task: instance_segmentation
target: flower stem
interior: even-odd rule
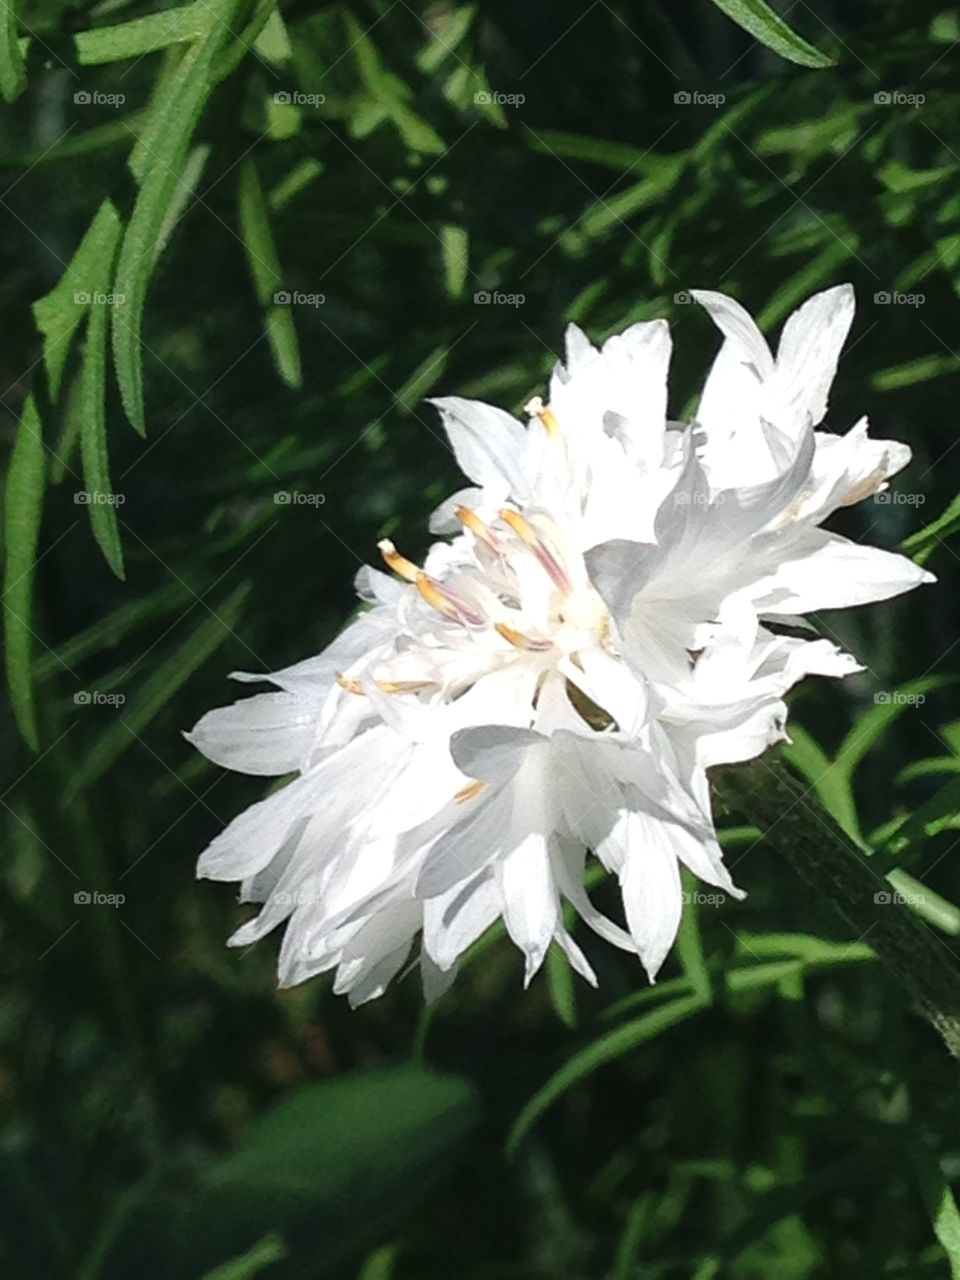
[[[763,840],[785,857],[818,897],[827,897],[860,939],[867,941],[909,994],[918,1011],[933,1025],[954,1057],[960,1058],[960,968],[951,949],[901,902],[891,884],[871,864],[870,857],[844,833],[813,792],[773,754],[744,765],[728,766],[712,772],[712,787],[719,812],[757,825],[763,833]]]

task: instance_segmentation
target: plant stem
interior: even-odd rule
[[[899,898],[892,886],[871,864],[868,853],[856,847],[824,807],[815,793],[796,777],[774,753],[758,760],[713,771],[712,786],[718,809],[729,816],[754,823],[763,831],[763,840],[785,857],[819,898],[827,898],[861,939],[867,941],[907,991],[919,1012],[933,1025],[954,1057],[960,1058],[960,968],[951,950],[930,928],[920,923]]]

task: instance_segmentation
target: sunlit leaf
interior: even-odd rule
[[[39,748],[34,699],[34,688],[31,669],[34,631],[34,580],[45,485],[46,463],[41,420],[34,400],[31,395],[24,404],[7,476],[5,495],[4,625],[7,673],[12,707],[21,735],[35,751]]]
[[[787,60],[807,67],[820,68],[832,66],[833,61],[802,38],[763,0],[712,0],[718,8],[757,40]]]

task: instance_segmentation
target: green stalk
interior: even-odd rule
[[[930,1022],[954,1057],[960,1058],[960,968],[951,950],[900,901],[892,884],[871,865],[870,859],[839,827],[811,789],[798,779],[775,754],[770,754],[754,762],[715,770],[711,779],[717,810],[736,820],[751,821],[761,829],[764,841],[783,856],[819,898],[827,898],[854,931],[856,939],[867,941],[909,995],[918,1012]]]

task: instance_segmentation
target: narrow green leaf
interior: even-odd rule
[[[700,883],[689,873],[684,871],[683,878],[685,903],[677,940],[677,951],[680,962],[693,993],[708,1003],[712,1001],[712,983],[706,964],[701,935],[698,900]]]
[[[283,381],[292,388],[298,388],[302,381],[300,352],[289,297],[282,289],[282,273],[270,220],[269,208],[254,161],[248,157],[240,166],[238,185],[238,221],[258,301],[264,312],[264,324],[276,367]]]
[[[288,174],[269,191],[268,200],[271,211],[277,213],[284,208],[324,172],[324,165],[314,157],[307,157],[298,162]]]
[[[72,777],[67,796],[68,800],[103,774],[132,743],[189,678],[232,632],[250,588],[248,583],[239,587],[203,621],[184,644],[159,664],[144,681],[133,699],[119,708],[115,720],[94,745]]]
[[[33,586],[46,476],[42,423],[34,399],[30,395],[24,405],[8,471],[5,496],[5,538],[6,556],[4,586],[6,665],[12,708],[22,736],[36,752],[39,744],[35,712],[32,674],[33,622]]]
[[[571,1088],[604,1065],[632,1051],[706,1008],[707,1004],[701,996],[691,996],[675,1000],[601,1036],[566,1062],[529,1101],[514,1124],[507,1143],[508,1154],[513,1155],[525,1137],[544,1112]]]
[[[399,1253],[399,1247],[394,1244],[389,1244],[378,1249],[366,1259],[355,1280],[391,1280],[395,1273],[397,1260]]]
[[[933,354],[913,359],[907,362],[878,371],[870,379],[870,386],[877,391],[899,390],[921,382],[956,373],[960,368],[960,358],[947,354]]]
[[[32,308],[35,321],[43,339],[43,354],[51,396],[54,400],[58,398],[64,370],[74,335],[90,309],[93,295],[107,290],[120,227],[120,217],[111,200],[105,199],[100,206],[59,282],[48,294],[34,302]]]
[[[622,172],[627,170],[640,174],[656,170],[665,163],[665,158],[657,154],[631,144],[588,136],[544,129],[535,131],[527,130],[525,134],[528,145],[536,152],[566,159],[584,161]]]
[[[918,1142],[914,1142],[911,1155],[924,1203],[931,1220],[936,1237],[946,1254],[949,1263],[951,1280],[960,1280],[960,1215],[955,1198],[935,1156]]]
[[[406,83],[387,69],[370,35],[350,12],[345,11],[349,47],[353,52],[365,85],[381,118],[389,118],[397,128],[403,139],[411,149],[430,154],[441,154],[446,149],[443,141],[434,129],[416,113],[411,104],[413,97],[412,91]]]
[[[783,755],[806,779],[843,830],[859,844],[863,841],[849,774],[837,761],[831,760],[809,733],[800,724],[792,724],[790,730],[792,742],[783,748]]]
[[[114,292],[125,297],[125,306],[113,310],[113,347],[119,385],[125,409],[133,427],[145,435],[145,416],[141,351],[143,310],[149,281],[155,264],[155,251],[167,213],[182,182],[181,172],[194,129],[212,90],[211,65],[228,32],[239,0],[203,0],[208,13],[206,34],[187,47],[164,83],[162,92],[152,107],[153,126],[148,128],[149,138],[145,155],[134,170],[143,180],[120,250]]]
[[[793,31],[764,0],[712,0],[718,8],[757,40],[787,60],[806,67],[822,68],[834,65],[834,61],[822,53]]]
[[[189,206],[195,202],[196,191],[210,152],[209,145],[204,144],[193,147],[189,152],[183,164],[179,183],[175,186],[173,195],[164,217],[159,234],[154,255],[154,268],[168,244],[174,230],[184,216]]]
[[[440,238],[445,282],[448,295],[455,299],[462,297],[469,268],[469,234],[466,228],[452,224],[444,224],[440,230]]]
[[[34,662],[34,679],[42,680],[92,655],[115,647],[142,622],[180,607],[191,598],[188,583],[174,580],[164,587],[145,596],[130,601],[71,638],[68,642],[53,651],[44,651]],[[198,588],[198,594],[202,594],[202,589]]]
[[[17,36],[17,6],[14,0],[5,0],[3,17],[0,21],[0,92],[7,103],[15,102],[26,86],[26,69],[24,59]]]
[[[577,1026],[577,1017],[573,973],[565,955],[558,946],[553,945],[548,952],[546,963],[546,976],[552,1004],[560,1020],[571,1030]]]
[[[282,1260],[287,1256],[287,1251],[281,1238],[276,1233],[267,1236],[242,1255],[206,1273],[202,1280],[251,1280],[260,1275],[275,1262]]]
[[[948,538],[960,531],[960,492],[940,516],[903,542],[901,548],[906,554],[910,555],[920,564],[924,564],[936,548]]]
[[[79,377],[79,392],[74,401],[75,410],[82,415],[81,432],[81,452],[90,520],[94,536],[113,572],[122,580],[125,576],[122,547],[117,520],[117,505],[123,496],[113,493],[110,478],[105,409],[108,330],[108,309],[105,304],[92,306],[82,367]]]
[[[450,348],[448,344],[442,342],[421,362],[395,394],[395,401],[401,410],[408,413],[413,411],[442,376],[449,360]]]
[[[879,741],[888,728],[903,714],[916,706],[914,700],[943,685],[950,678],[941,676],[928,676],[909,682],[896,691],[882,691],[877,696],[878,700],[872,708],[859,718],[843,740],[837,752],[834,769],[842,778],[850,780],[866,755]]]
[[[198,0],[192,4],[166,9],[120,24],[78,32],[73,36],[76,61],[82,66],[101,65],[143,56],[173,45],[190,42],[203,36],[209,28],[209,7],[205,0]],[[20,40],[20,51],[25,54],[31,43],[29,37]]]

